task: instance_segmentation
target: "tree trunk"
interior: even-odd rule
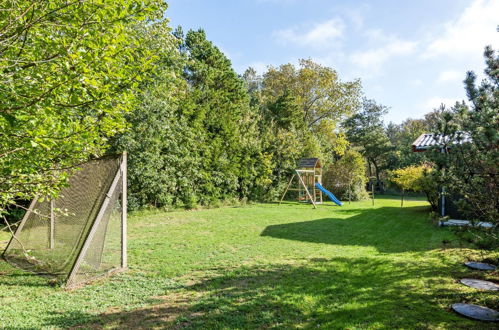
[[[366,157],[367,160],[368,174],[369,179],[368,184],[368,190],[371,190],[373,185],[373,183],[371,179],[373,175],[372,176],[372,171],[371,162],[372,162],[370,158]]]
[[[401,207],[403,207],[404,198],[405,190],[406,189],[402,189],[401,202]]]
[[[425,194],[429,203],[430,203],[432,210],[432,211],[437,212],[438,210],[438,196],[437,199],[436,203],[435,204],[435,199],[436,198],[432,197],[431,192],[427,191],[424,191]]]
[[[374,201],[375,198],[374,195],[375,188],[374,190],[374,185],[372,185],[372,204],[374,207],[375,202]]]
[[[376,184],[380,189],[380,191],[382,191],[381,184],[380,176],[377,163],[376,162],[373,158],[372,161],[372,162],[375,169],[376,179]]]
[[[348,193],[349,199],[349,204],[351,204],[351,185],[349,185],[349,189]]]

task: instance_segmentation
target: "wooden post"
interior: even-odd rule
[[[124,152],[123,154],[121,166],[122,184],[122,193],[121,197],[122,205],[122,215],[121,219],[122,235],[122,253],[121,264],[122,268],[127,268],[127,152]]]
[[[50,218],[49,237],[49,247],[50,249],[54,249],[55,245],[55,238],[54,240],[55,232],[55,214],[54,210],[55,206],[55,202],[54,199],[51,199],[50,204]]]
[[[375,191],[374,186],[375,185],[371,184],[372,196],[372,205],[373,207],[375,203],[374,201],[375,199],[374,194],[374,189]]]
[[[293,174],[290,180],[291,181],[289,181],[284,193],[281,198],[279,202],[279,206],[281,204],[286,194],[289,189],[290,185],[291,185],[293,180],[295,176],[295,174]]]
[[[315,210],[316,206],[316,205],[314,201],[311,197],[310,193],[307,187],[306,186],[305,182],[304,182],[299,173],[300,172],[296,172],[297,175],[299,179],[305,190],[305,191],[310,199],[314,207]]]
[[[15,240],[22,246],[22,243],[18,240],[17,236],[22,230],[29,216],[33,211],[35,206],[36,205],[38,200],[38,196],[35,196],[35,197],[30,204],[21,221],[16,230],[11,237],[7,245],[3,251],[2,253],[2,257],[5,258],[6,254],[6,252],[9,248],[14,239]]]
[[[322,167],[320,167],[320,170],[319,183],[320,184],[322,185]],[[322,192],[323,191],[319,190],[320,196],[320,201],[322,205],[323,202],[323,197]]]
[[[314,172],[312,176],[311,177],[311,181],[313,189],[313,196],[314,202],[317,202],[317,193],[315,185],[315,169]]]
[[[445,188],[446,187],[442,186],[441,191],[441,216],[444,217],[445,215]]]
[[[443,185],[441,188],[441,216],[444,217],[446,212],[445,211],[445,188]],[[446,149],[445,147],[446,146],[442,147],[440,151],[445,154],[446,153]],[[442,169],[444,173],[445,174],[445,168]],[[445,175],[443,176],[445,177]]]
[[[302,185],[299,184],[298,187],[299,185],[298,190],[299,188],[298,193],[298,202],[301,202],[303,190]]]

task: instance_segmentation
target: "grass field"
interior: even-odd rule
[[[280,206],[273,204],[260,204],[240,207],[171,212],[146,212],[131,214],[129,221],[129,249],[130,271],[75,291],[66,291],[49,285],[47,279],[17,270],[0,260],[0,323],[3,327],[20,329],[73,327],[86,328],[306,328],[417,328],[444,329],[467,328],[494,328],[493,324],[479,323],[459,317],[448,309],[453,302],[471,302],[499,308],[498,294],[479,292],[456,283],[460,277],[487,278],[497,280],[497,273],[487,274],[467,270],[461,263],[469,258],[485,258],[478,252],[461,246],[449,230],[435,227],[428,219],[428,207],[426,201],[409,199],[401,209],[399,199],[385,197],[377,200],[374,208],[368,200],[338,207],[328,202],[315,210],[309,205],[287,203]],[[4,234],[0,238],[4,243],[8,236]]]

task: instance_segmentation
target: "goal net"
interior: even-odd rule
[[[90,161],[80,166],[79,170],[70,177],[68,186],[61,191],[58,198],[50,200],[35,197],[2,255],[10,263],[25,270],[53,277],[68,287],[78,286],[99,277],[126,267],[126,154],[118,156],[110,156]]]

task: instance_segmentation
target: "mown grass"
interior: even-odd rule
[[[497,279],[497,273],[472,272],[461,265],[468,258],[485,258],[481,254],[460,244],[449,230],[435,227],[428,219],[428,206],[423,200],[409,199],[401,209],[398,198],[377,199],[374,208],[368,200],[338,207],[328,203],[313,210],[310,205],[287,203],[280,206],[273,204],[260,204],[242,207],[170,212],[146,212],[131,214],[129,222],[129,248],[130,270],[105,281],[101,281],[75,291],[66,291],[48,284],[49,280],[14,269],[4,262],[0,262],[0,324],[7,328],[59,328],[70,327],[93,328],[331,328],[449,328],[494,328],[493,324],[477,322],[461,318],[449,310],[449,304],[456,302],[478,303],[494,308],[499,307],[497,294],[476,291],[459,284],[457,280],[462,277]]]

